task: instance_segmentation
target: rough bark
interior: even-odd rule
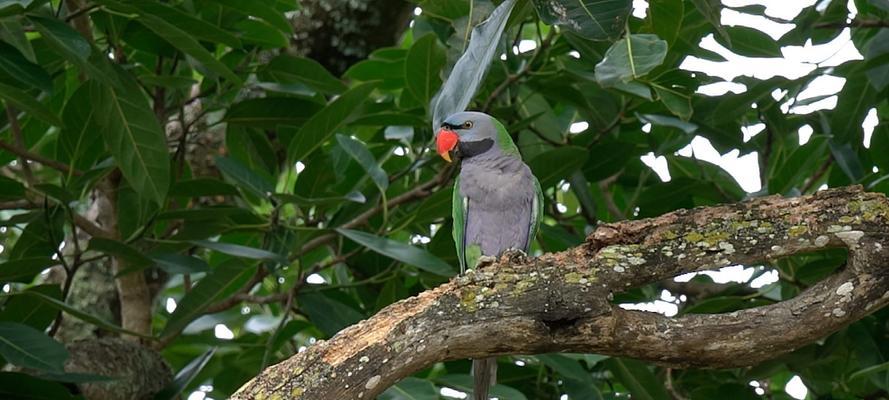
[[[677,211],[657,218],[600,226],[580,247],[530,260],[518,255],[507,255],[493,265],[460,276],[443,285],[387,307],[372,318],[359,323],[266,370],[239,389],[233,399],[371,399],[399,380],[438,361],[508,354],[531,354],[562,351],[584,352],[636,358],[668,366],[724,368],[752,365],[815,341],[855,321],[889,303],[889,200],[882,194],[863,193],[860,187],[824,191],[815,195],[788,199],[770,197],[733,205]],[[770,305],[722,314],[687,315],[672,318],[653,313],[624,310],[611,303],[612,293],[690,272],[736,264],[750,264],[827,248],[847,248],[850,256],[845,267],[794,298]]]

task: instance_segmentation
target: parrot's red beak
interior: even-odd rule
[[[449,152],[455,148],[459,140],[457,133],[446,128],[442,128],[439,132],[436,138],[437,153],[448,162],[452,162]]]

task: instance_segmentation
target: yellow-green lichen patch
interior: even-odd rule
[[[294,388],[291,392],[291,397],[297,397],[301,396],[304,392],[304,389],[302,388]]]
[[[803,235],[807,233],[808,231],[808,227],[804,225],[797,225],[790,227],[788,230],[788,235],[791,237],[798,237]]]
[[[478,293],[477,293],[469,288],[465,288],[461,291],[460,298],[460,303],[463,308],[470,312],[475,312],[477,309],[477,301]]]
[[[872,222],[879,218],[885,220],[889,220],[889,203],[877,200],[854,200],[849,203],[849,210],[853,212],[859,213],[862,219],[869,222]]]
[[[701,233],[694,231],[692,231],[685,235],[685,240],[690,243],[695,244],[699,242],[704,239],[704,237]]]

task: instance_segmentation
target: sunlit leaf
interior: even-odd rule
[[[662,63],[667,51],[667,43],[654,35],[648,34],[631,34],[628,39],[624,38],[614,43],[605,54],[605,58],[596,65],[595,72],[596,79],[602,86],[613,86],[622,82],[627,82],[644,76]]]
[[[451,276],[455,274],[454,268],[430,253],[418,247],[381,237],[368,233],[355,230],[338,228],[337,231],[344,236],[380,254],[416,267],[431,273],[442,276]]]
[[[535,5],[542,20],[549,24],[558,25],[565,29],[570,30],[588,39],[597,40],[613,39],[618,37],[623,30],[625,22],[632,8],[632,1],[626,0],[534,0]]]

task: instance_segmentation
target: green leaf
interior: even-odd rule
[[[164,21],[183,30],[195,38],[212,43],[220,43],[225,44],[233,48],[237,48],[241,47],[241,42],[232,34],[210,23],[198,18],[193,17],[181,9],[170,6],[161,2],[134,0],[121,0],[120,2],[137,9],[141,15],[149,15]]]
[[[368,174],[379,189],[384,194],[389,184],[389,179],[387,174],[377,162],[372,153],[367,149],[366,145],[362,142],[349,136],[337,134],[336,139],[341,148],[353,158]]]
[[[317,61],[307,58],[282,54],[272,60],[261,72],[276,83],[285,84],[301,83],[315,90],[323,93],[338,94],[346,90],[347,86],[328,71]]]
[[[573,172],[578,170],[586,163],[589,153],[587,150],[576,146],[564,146],[551,149],[540,154],[527,162],[529,166],[543,188],[551,187],[563,179],[567,179],[571,176]]]
[[[318,292],[312,293],[300,293],[297,297],[297,303],[308,315],[310,321],[316,325],[319,330],[329,337],[332,336],[341,330],[365,318],[365,316],[346,304]]]
[[[889,154],[889,122],[884,122],[873,129],[870,147],[872,154]],[[889,171],[889,157],[873,157],[873,160],[877,167],[885,174]]]
[[[31,283],[36,275],[55,264],[55,262],[48,257],[29,257],[0,263],[0,283],[7,282]]]
[[[643,400],[670,400],[671,398],[664,387],[662,383],[648,368],[644,363],[635,360],[612,358],[603,362],[612,373],[630,392],[634,399]]]
[[[218,74],[235,83],[241,84],[241,79],[211,53],[207,50],[191,35],[170,22],[139,7],[143,2],[125,4],[112,0],[97,0],[96,2],[118,11],[126,13],[140,15],[134,21],[144,26],[184,53],[189,55],[205,66],[209,70]]]
[[[515,0],[505,0],[497,7],[486,20],[473,28],[470,40],[464,52],[456,63],[441,89],[433,101],[433,129],[437,129],[442,121],[450,115],[465,110],[474,96],[486,72],[500,42],[500,38],[512,9],[515,4]]]
[[[191,274],[210,271],[210,267],[205,261],[199,258],[185,255],[170,253],[158,253],[147,256],[154,261],[158,267],[170,274]]]
[[[626,20],[632,9],[632,1],[628,0],[534,0],[539,16],[545,23],[560,26],[565,29],[591,40],[606,40],[618,38],[623,31]]]
[[[169,196],[184,197],[224,196],[229,195],[238,195],[237,189],[233,186],[220,180],[211,178],[197,178],[178,181],[174,183],[169,192]]]
[[[685,12],[685,0],[662,0],[660,1],[654,1],[649,3],[649,10],[652,27],[655,34],[659,37],[665,40],[671,45],[675,43],[681,30]]]
[[[104,238],[94,237],[91,238],[88,246],[88,250],[96,251],[110,255],[124,261],[129,272],[135,269],[141,269],[154,264],[154,261],[142,254],[142,252],[120,241]]]
[[[859,148],[864,136],[862,125],[864,119],[869,109],[874,107],[877,94],[873,87],[862,73],[859,68],[855,68],[846,78],[846,82],[838,94],[837,105],[831,112],[829,122],[831,134],[838,143],[853,143]]]
[[[248,99],[235,104],[226,112],[225,121],[230,124],[242,125],[267,129],[276,129],[278,125],[286,125],[301,126],[322,107],[316,102],[304,98],[286,97],[268,97],[270,98]]]
[[[27,374],[16,372],[0,372],[0,398],[14,399],[19,400],[58,400],[79,399],[80,397],[74,397],[70,393],[63,385],[59,383],[37,378]]]
[[[460,374],[450,374],[435,378],[435,382],[441,386],[445,386],[466,392],[471,392],[473,387],[473,380],[470,375]],[[527,397],[519,391],[511,387],[500,384],[495,384],[490,390],[489,395],[498,399],[511,400],[527,400]],[[501,380],[503,371],[501,370]]]
[[[5,302],[0,313],[0,321],[9,321],[24,324],[41,331],[45,331],[48,326],[55,320],[59,313],[58,309],[42,301],[35,301],[31,296],[11,296]],[[32,292],[36,292],[55,299],[60,299],[62,295],[61,287],[57,284],[45,284],[31,287],[25,290],[25,293]]]
[[[344,236],[357,243],[368,248],[373,251],[388,257],[416,267],[425,271],[442,276],[452,276],[456,273],[452,267],[437,257],[423,249],[408,244],[402,243],[361,231],[339,228],[335,230]]]
[[[92,50],[90,43],[71,27],[63,22],[55,19],[32,16],[27,17],[49,46],[53,50],[75,65],[92,78],[109,85],[117,84],[106,72],[90,61]]]
[[[653,84],[652,86],[658,95],[659,99],[667,108],[672,113],[685,121],[689,120],[691,118],[693,111],[691,104],[691,100],[689,96],[677,90],[659,85]]]
[[[62,344],[49,337],[44,333],[29,326],[18,323],[6,321],[0,321],[0,355],[9,363],[25,368],[29,368],[43,371],[62,372],[64,363],[68,356],[68,352]]]
[[[57,126],[63,126],[62,122],[56,114],[41,103],[36,99],[25,92],[6,84],[0,83],[0,99],[4,100],[10,105],[45,121]]]
[[[865,175],[864,169],[861,161],[852,144],[848,143],[839,144],[832,140],[829,143],[830,152],[834,160],[851,182],[859,182]]]
[[[290,23],[282,13],[260,1],[224,0],[212,0],[215,2],[232,9],[260,19],[264,21],[285,33],[292,34],[292,27]]]
[[[724,27],[731,41],[727,41],[721,36],[716,36],[716,40],[739,55],[750,57],[782,57],[781,49],[777,42],[760,30],[743,26]]]
[[[100,135],[95,134],[100,131],[96,123],[95,109],[90,94],[89,85],[81,85],[68,100],[62,112],[62,117],[65,127],[60,131],[57,150],[59,160],[67,163],[74,168],[84,170],[92,167],[102,152],[103,143]]]
[[[721,23],[721,15],[722,5],[720,0],[692,0],[692,2],[698,10],[705,18],[717,31],[722,38],[729,42],[732,42],[726,30]]]
[[[629,34],[630,41],[624,38],[614,43],[607,51],[603,60],[595,66],[595,79],[603,86],[608,87],[616,85],[622,82],[629,82],[645,75],[662,63],[667,51],[667,42],[660,39],[655,35],[647,34]]]
[[[125,178],[134,189],[159,206],[164,203],[170,180],[170,164],[164,132],[137,84],[128,77],[120,73],[122,85],[120,89],[95,82],[90,82],[89,91],[95,111],[96,121],[101,130],[104,140]]]
[[[435,34],[429,33],[415,41],[408,52],[405,63],[405,75],[407,87],[411,92],[422,104],[427,105],[441,85],[439,74],[445,62],[445,53],[439,44]]]
[[[430,381],[413,377],[407,377],[389,388],[379,396],[380,400],[439,400],[439,392],[436,388]]]
[[[154,396],[154,400],[171,400],[178,399],[180,393],[188,387],[195,378],[204,368],[212,358],[217,351],[217,347],[212,347],[200,356],[192,360],[177,373],[173,381]]]
[[[101,318],[80,310],[58,299],[48,296],[44,293],[33,291],[26,291],[12,296],[19,296],[23,297],[28,296],[33,297],[40,301],[80,320],[91,324],[108,331],[144,338],[152,338],[151,336],[142,334],[124,329],[116,325]],[[10,297],[8,295],[3,297]]]
[[[30,41],[27,37],[25,32],[18,18],[4,18],[0,17],[0,40],[5,41],[17,49],[28,61],[36,63],[36,57]]]
[[[260,197],[264,198],[275,192],[275,188],[273,183],[263,176],[255,173],[235,159],[226,157],[216,157],[216,165],[226,178],[239,187]]]
[[[14,47],[0,41],[0,70],[4,71],[11,77],[29,86],[48,92],[52,91],[52,80],[47,72],[37,65],[31,62]]]
[[[275,49],[288,47],[288,38],[281,31],[262,21],[253,19],[246,19],[236,23],[235,28],[242,32],[242,40],[246,43],[256,45],[264,49]]]
[[[183,329],[193,320],[202,314],[203,310],[209,306],[232,294],[246,284],[256,270],[237,260],[229,260],[216,267],[198,282],[178,303],[176,309],[170,317],[160,336],[165,338],[178,333]]]
[[[376,87],[376,82],[367,82],[354,87],[335,99],[322,109],[313,115],[297,132],[288,146],[288,159],[292,162],[304,159],[316,149],[326,142],[335,132],[342,125],[350,118]]]
[[[534,357],[551,368],[561,375],[567,378],[582,382],[591,380],[591,374],[581,366],[579,362],[560,354],[544,354],[542,355],[537,355]]]
[[[285,256],[261,249],[240,245],[228,243],[203,240],[190,241],[192,244],[220,252],[221,253],[237,257],[260,260],[270,261],[274,261],[284,265],[290,264]]]

